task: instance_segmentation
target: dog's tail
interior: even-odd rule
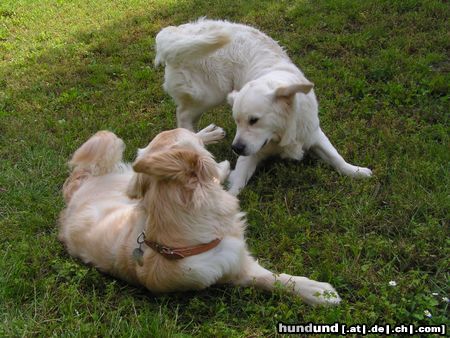
[[[69,162],[69,165],[72,170],[71,174],[64,184],[63,189],[64,197],[67,203],[75,191],[79,188],[86,178],[93,176],[97,176],[104,175],[113,171],[118,167],[122,160],[122,155],[125,147],[124,142],[113,133],[108,131],[99,131],[94,135],[79,148],[76,151]]]
[[[174,64],[192,61],[205,57],[229,43],[231,39],[230,33],[224,29],[216,26],[212,26],[206,31],[200,31],[195,34],[183,32],[183,30],[177,27],[170,26],[165,28],[158,33],[156,37],[156,49],[155,66],[165,63]]]

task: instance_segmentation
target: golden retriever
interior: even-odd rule
[[[156,293],[202,289],[217,283],[229,283],[241,286],[253,286],[272,291],[277,282],[309,304],[337,304],[341,300],[331,284],[318,282],[307,278],[285,274],[276,274],[261,267],[248,251],[244,236],[245,220],[237,199],[222,187],[222,183],[227,177],[230,171],[228,160],[217,164],[212,155],[205,149],[204,144],[215,142],[224,137],[223,130],[214,126],[210,126],[196,134],[185,129],[176,129],[160,133],[144,148],[139,150],[135,162],[131,165],[122,163],[123,141],[111,132],[101,131],[95,134],[76,151],[69,163],[72,169],[70,176],[64,184],[63,193],[67,206],[61,214],[59,237],[71,255],[79,258],[105,272],[134,284],[139,284]]]

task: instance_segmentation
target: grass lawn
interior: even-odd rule
[[[42,0],[1,0],[0,11],[0,336],[170,336],[274,336],[277,322],[293,323],[400,324],[448,324],[448,301],[441,299],[449,295],[450,134],[449,107],[449,4],[444,1],[397,0],[393,1],[328,0],[228,1],[172,0],[168,1]],[[175,103],[162,91],[163,69],[153,69],[154,37],[162,27],[183,23],[205,15],[254,25],[280,42],[314,85],[320,104],[321,126],[348,162],[373,168],[375,176],[369,180],[353,180],[343,176],[312,156],[301,162],[271,161],[260,168],[240,196],[242,208],[248,213],[248,243],[262,264],[275,271],[307,276],[334,284],[344,302],[337,308],[311,308],[294,297],[278,292],[272,295],[257,290],[219,286],[204,291],[157,296],[102,274],[70,257],[57,240],[57,217],[63,206],[60,190],[67,173],[66,161],[76,148],[98,129],[110,129],[127,143],[126,159],[131,161],[138,146],[142,146],[161,131],[175,127]],[[209,148],[220,159],[236,160],[230,149],[235,127],[228,106],[203,115],[201,127],[213,122],[227,129],[227,141]]]

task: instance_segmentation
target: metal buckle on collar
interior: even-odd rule
[[[159,245],[159,252],[163,254],[167,254],[172,255],[174,253],[172,249],[165,246],[163,246]]]

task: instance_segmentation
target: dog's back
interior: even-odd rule
[[[255,28],[225,21],[218,21],[201,19],[193,23],[190,23],[176,27],[168,27],[162,30],[156,37],[156,53],[155,64],[165,64],[165,79],[163,87],[170,94],[177,104],[177,126],[191,130],[195,130],[196,125],[202,113],[225,102],[227,95],[234,90],[239,90],[248,82],[276,70],[288,71],[302,79],[303,74],[291,61],[283,49],[279,46],[277,42]]]
[[[182,25],[176,27],[170,26],[160,31],[156,37],[156,52],[155,65],[164,63],[172,67],[183,66],[185,70],[187,65],[199,67],[203,73],[213,73],[222,72],[221,77],[233,77],[234,85],[239,88],[250,79],[279,63],[291,62],[288,56],[278,43],[260,31],[252,27],[220,20],[209,20],[201,19],[195,22]]]

